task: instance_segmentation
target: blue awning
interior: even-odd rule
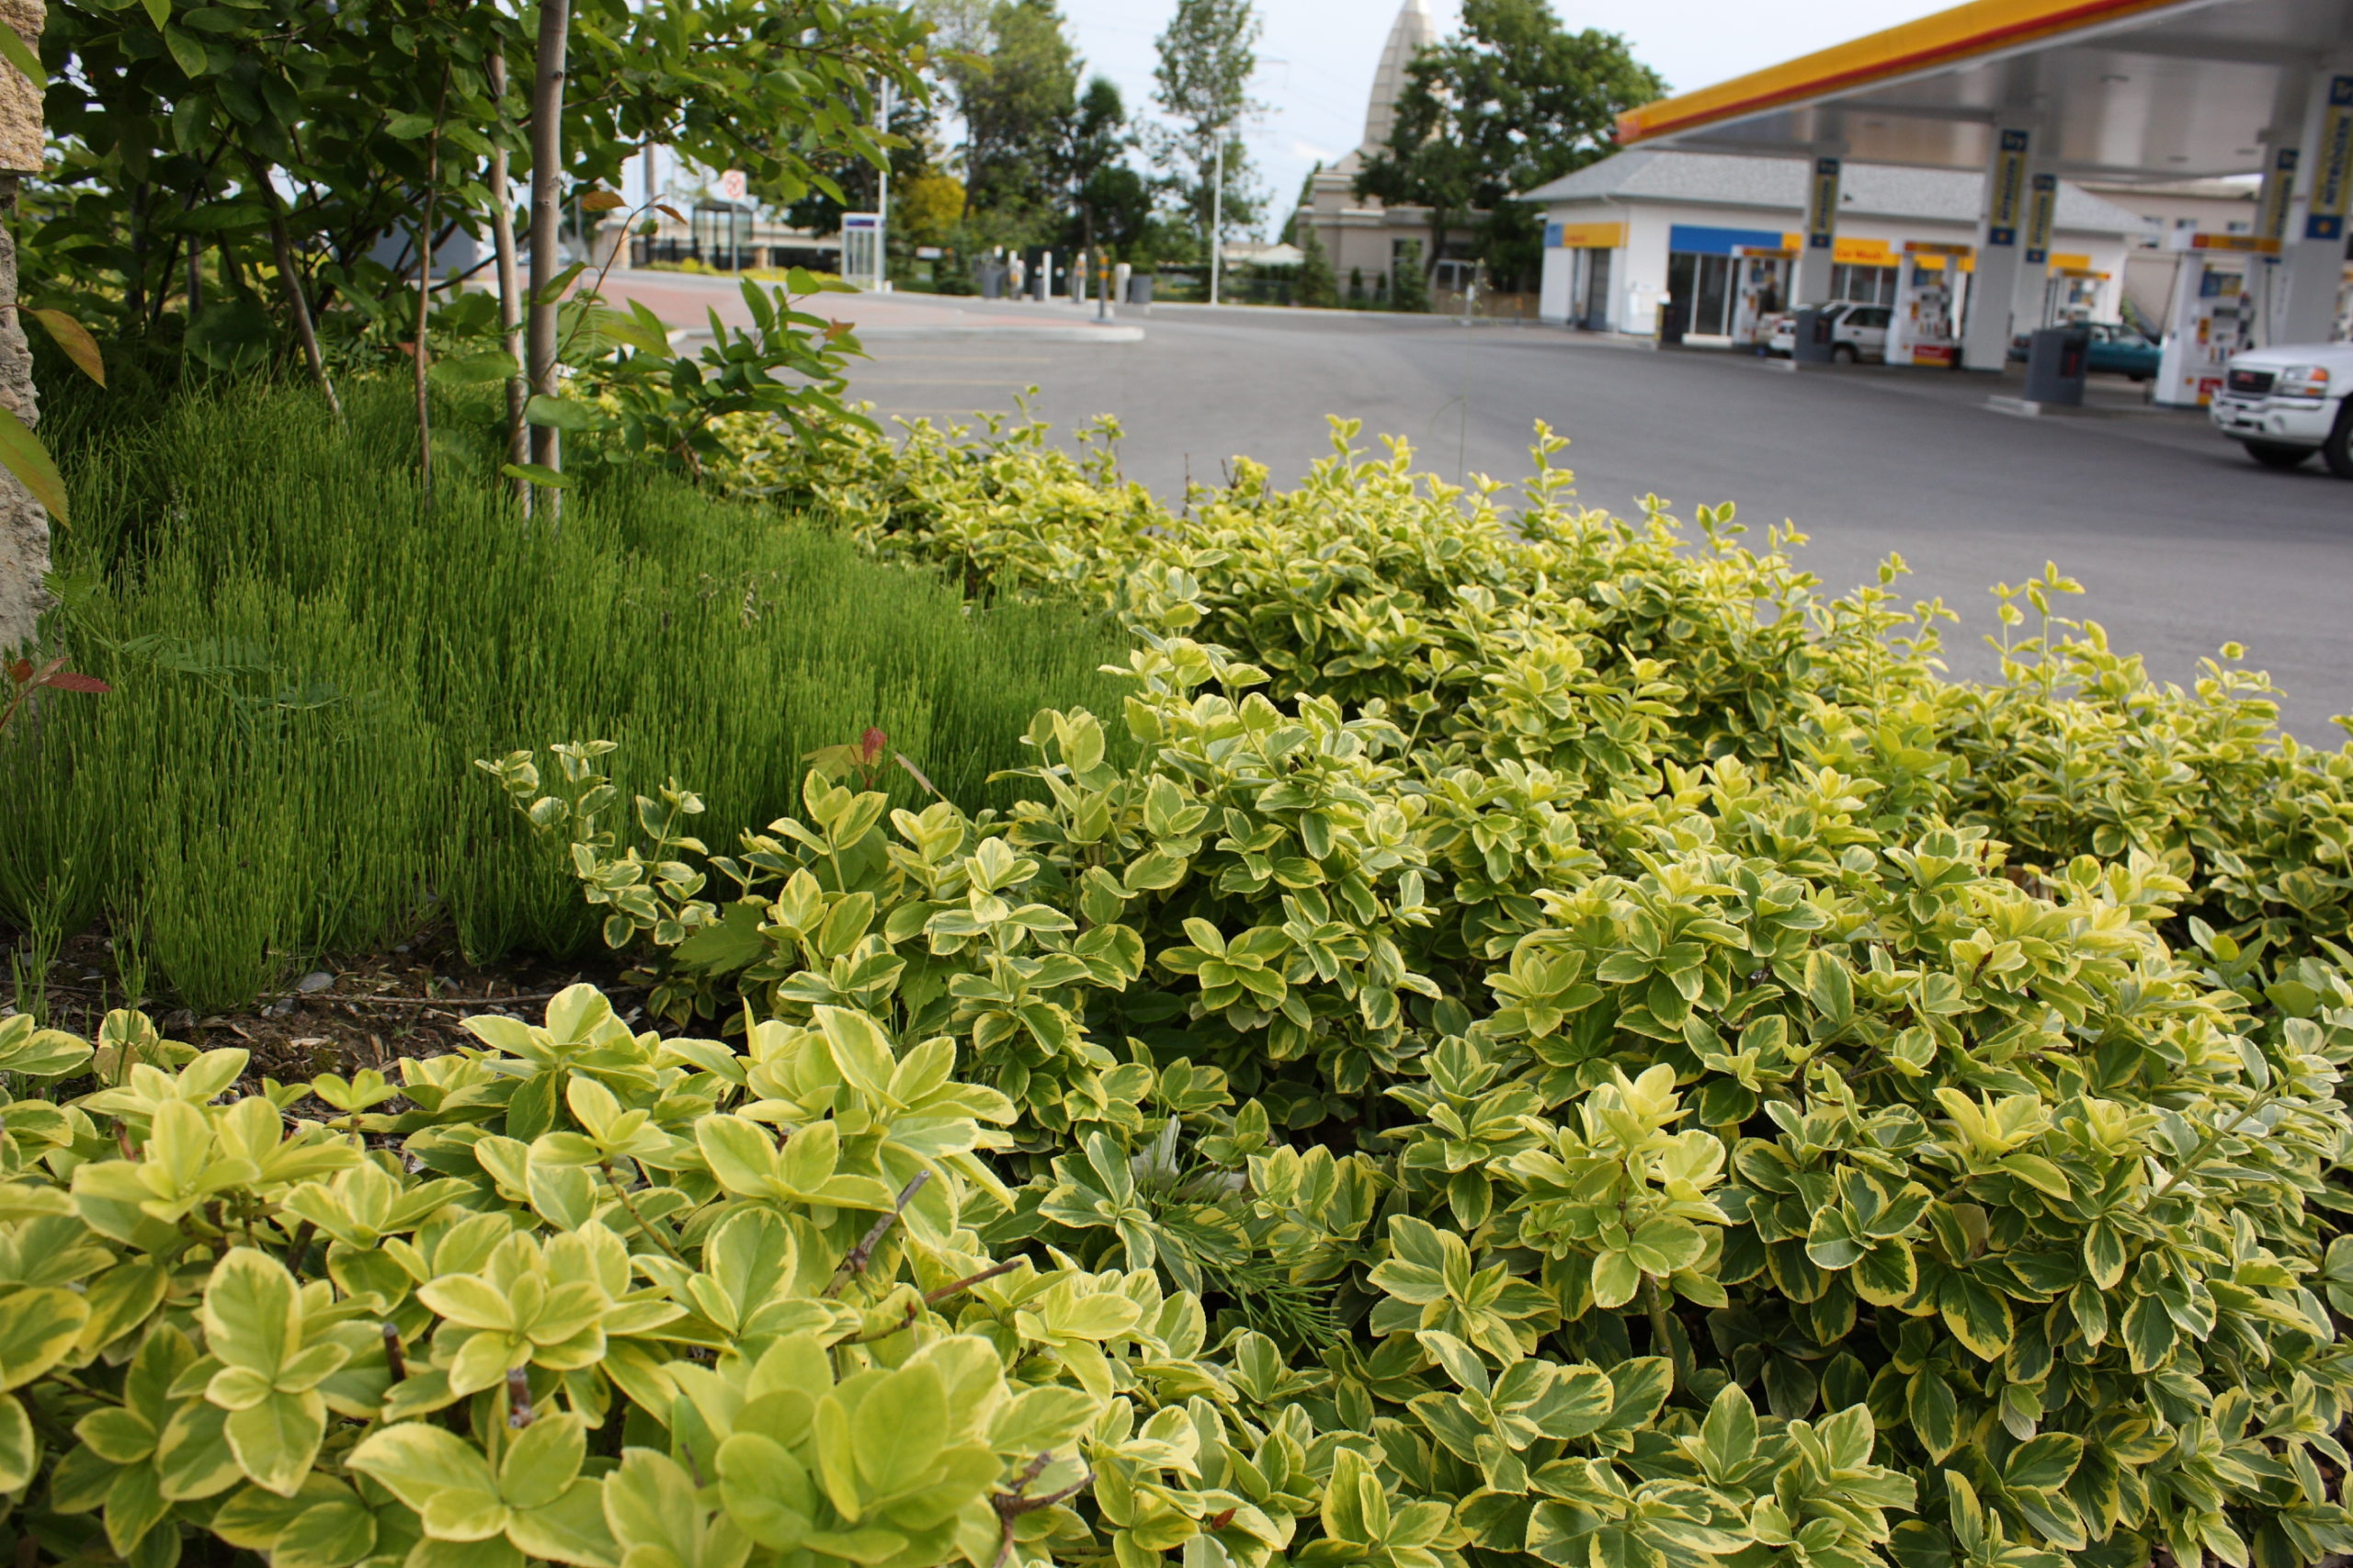
[[[1782,230],[1767,231],[1697,225],[1676,224],[1671,228],[1669,249],[1671,253],[1683,253],[1729,256],[1741,247],[1777,249],[1784,245],[1787,236]]]

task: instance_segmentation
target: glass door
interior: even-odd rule
[[[1586,330],[1604,331],[1608,329],[1610,283],[1614,252],[1607,249],[1588,249],[1584,252],[1586,260],[1585,293],[1580,312]]]

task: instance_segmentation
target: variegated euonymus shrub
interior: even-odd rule
[[[900,1042],[949,1040],[961,1076],[1005,1096],[1003,1137],[974,1152],[972,1264],[1018,1255],[1141,1280],[1202,1311],[1195,1384],[1108,1342],[1109,1389],[1135,1410],[1204,1409],[1301,1440],[1297,1468],[1165,1469],[1149,1492],[1093,1459],[1055,1559],[1436,1562],[1608,1568],[2042,1568],[2216,1561],[2293,1568],[2352,1548],[2338,1433],[2353,1381],[2336,1313],[2353,1309],[2353,1248],[2335,1242],[2353,1001],[2343,949],[2348,761],[2278,743],[2258,682],[2216,672],[2192,694],[2154,690],[2090,629],[2014,642],[1996,687],[1937,679],[1931,610],[1899,618],[1883,585],[1828,604],[1786,558],[1741,551],[1722,516],[1692,550],[1660,512],[1633,527],[1575,507],[1547,469],[1518,509],[1414,479],[1406,463],[1333,462],[1296,493],[1199,493],[1182,517],[1021,435],[979,450],[917,438],[828,496],[883,550],[948,565],[981,588],[1093,597],[1139,636],[1121,714],[1041,713],[1028,805],[995,817],[812,775],[794,814],[718,847],[695,838],[691,792],[628,804],[604,781],[601,742],[485,765],[570,854],[613,945],[640,950],[658,1015],[757,1042],[855,1009]]]
[[[1016,1201],[995,1170],[1017,1112],[1003,1094],[959,1079],[954,1040],[897,1039],[864,1010],[821,1006],[806,1024],[762,1023],[742,1050],[629,1030],[594,990],[577,985],[551,1003],[543,1027],[497,1016],[471,1020],[478,1048],[378,1073],[234,1092],[246,1055],[164,1041],[141,1015],[115,1013],[93,1046],[17,1017],[0,1023],[0,1068],[13,1083],[102,1084],[87,1094],[6,1104],[0,1205],[0,1476],[17,1562],[269,1562],[279,1568],[483,1568],[539,1561],[620,1568],[1143,1560],[1189,1540],[1254,1565],[1312,1538],[1324,1560],[1421,1562],[1397,1532],[1459,1540],[1448,1513],[1393,1497],[1374,1437],[1318,1416],[1272,1340],[1245,1330],[1214,1339],[1199,1297],[1166,1289],[1150,1266],[1094,1267],[1040,1245],[995,1253],[975,1224],[1002,1220]],[[1604,1473],[1657,1412],[1667,1384],[1632,1362],[1574,1402],[1580,1443]],[[1726,1402],[1767,1474],[1803,1467],[1791,1433],[1758,1432],[1745,1403]],[[1870,1446],[1861,1415],[1816,1443]]]

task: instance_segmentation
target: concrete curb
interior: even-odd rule
[[[1011,344],[1030,343],[1077,343],[1102,345],[1132,343],[1144,340],[1145,329],[1132,324],[995,327],[951,324],[896,324],[858,327],[852,324],[854,334],[864,342],[928,340],[995,341]],[[711,337],[707,326],[675,330],[669,335],[674,349],[688,342],[709,342]]]
[[[1123,324],[1078,325],[1026,324],[1007,326],[899,324],[861,327],[852,324],[854,332],[862,340],[944,339],[1108,344],[1141,342],[1146,335],[1143,327]]]

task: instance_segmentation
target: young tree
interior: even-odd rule
[[[527,380],[533,397],[551,397],[556,393],[558,249],[562,195],[562,126],[570,21],[570,0],[540,0],[531,117],[530,301],[527,315]],[[560,432],[552,425],[534,425],[530,443],[531,463],[551,470],[561,468]],[[551,517],[560,508],[560,496],[552,491],[548,498]]]
[[[904,98],[921,99],[924,21],[894,0],[568,0],[511,6],[430,0],[274,0],[267,6],[117,6],[107,0],[53,0],[48,9],[50,161],[23,234],[34,301],[85,311],[116,339],[153,337],[176,351],[183,334],[157,330],[179,311],[190,354],[227,364],[296,348],[324,381],[319,338],[335,350],[372,331],[378,348],[410,340],[415,272],[417,217],[428,204],[440,218],[433,242],[486,232],[490,159],[503,147],[513,176],[618,187],[623,165],[651,140],[705,167],[742,167],[781,201],[838,187],[834,169],[883,155],[871,108],[875,84],[888,77]],[[569,9],[560,113],[527,129],[521,100],[542,78],[539,25]],[[190,312],[187,257],[200,245],[219,281]],[[529,151],[543,132],[556,166],[533,168]],[[493,90],[492,60],[508,67],[516,92]]]
[[[1622,37],[1588,28],[1574,33],[1563,28],[1544,0],[1464,0],[1462,28],[1411,62],[1390,142],[1367,162],[1357,190],[1393,205],[1426,205],[1432,215],[1427,266],[1434,266],[1449,234],[1479,210],[1490,214],[1481,233],[1480,253],[1495,275],[1508,279],[1532,267],[1541,233],[1532,213],[1506,199],[1596,160],[1609,152],[1611,129],[1620,111],[1662,96],[1665,86],[1655,72],[1634,59]]]
[[[1224,235],[1247,231],[1256,223],[1261,203],[1238,125],[1259,107],[1247,97],[1248,83],[1256,67],[1255,47],[1263,27],[1251,0],[1178,0],[1175,17],[1157,40],[1154,102],[1176,124],[1154,138],[1154,161],[1169,173],[1177,206],[1209,246],[1214,216]],[[1220,194],[1220,148],[1222,152],[1222,200]]]
[[[1281,243],[1297,244],[1302,213],[1309,210],[1312,204],[1314,182],[1324,167],[1323,162],[1318,158],[1302,180],[1299,195],[1290,210],[1286,214],[1279,237]]]
[[[1429,309],[1428,272],[1424,262],[1420,241],[1400,241],[1390,294],[1390,308],[1403,312],[1424,312]]]
[[[1304,225],[1300,231],[1300,242],[1303,256],[1298,280],[1298,301],[1302,306],[1329,307],[1338,304],[1337,278],[1328,256],[1313,225]]]

